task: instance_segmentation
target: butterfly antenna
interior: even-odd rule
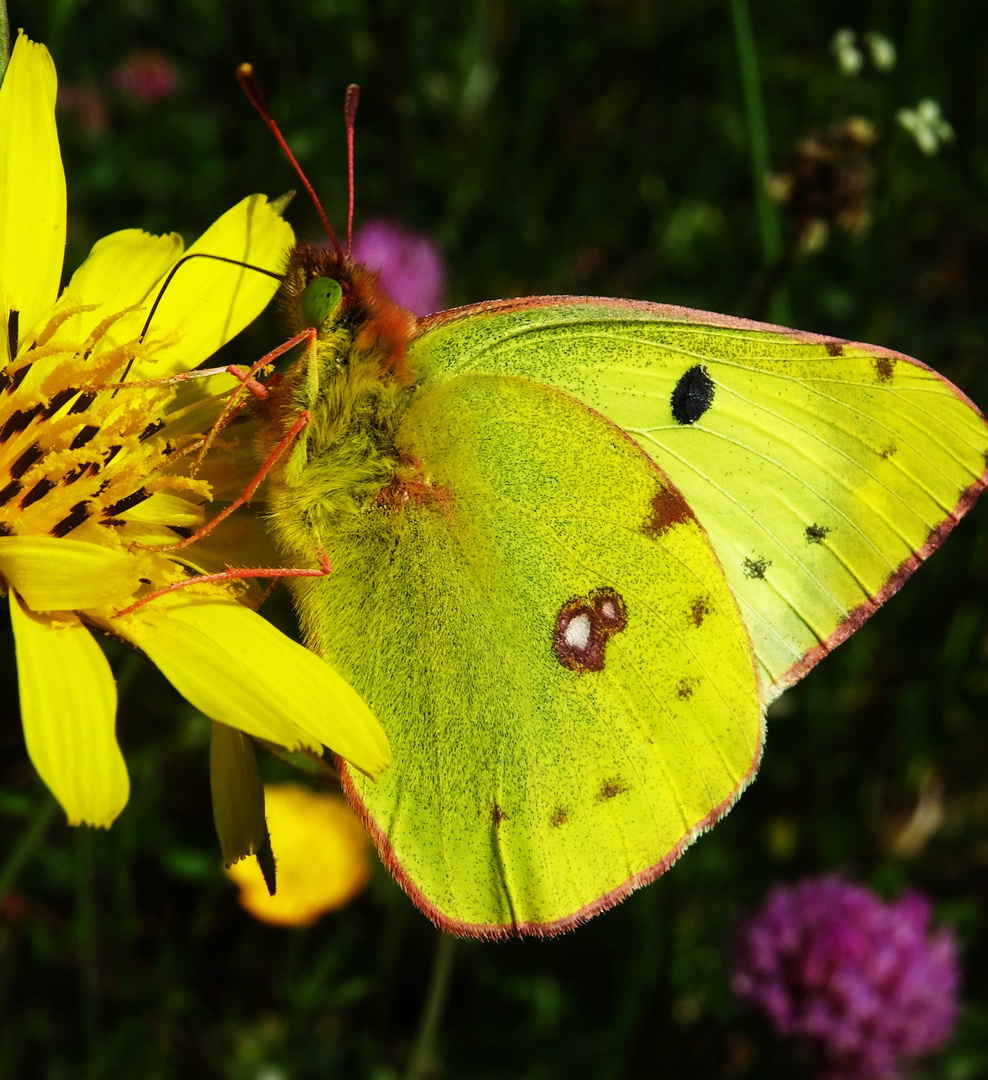
[[[237,68],[237,77],[242,90],[269,128],[300,180],[311,199],[330,238],[339,257],[343,257],[343,251],[314,190],[279,129],[269,108],[252,65],[244,62]],[[351,206],[352,204],[352,182],[351,184]]]
[[[347,255],[352,252],[352,230],[354,206],[354,136],[355,118],[359,102],[359,85],[351,84],[347,89],[345,97],[344,111],[347,141],[348,165],[348,206],[347,229]]]

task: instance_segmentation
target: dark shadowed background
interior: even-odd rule
[[[766,122],[750,121],[729,0],[527,0],[523,3],[193,0],[11,0],[11,21],[52,50],[63,89],[59,120],[69,191],[68,269],[104,234],[131,225],[193,237],[248,192],[279,194],[297,185],[268,132],[236,87],[235,65],[252,60],[283,129],[340,229],[346,216],[343,92],[350,81],[363,87],[357,132],[357,220],[382,213],[434,237],[448,262],[449,304],[550,291],[628,296],[763,318],[899,349],[934,365],[982,405],[988,403],[988,43],[980,2],[750,0]],[[954,1042],[914,1075],[949,1080],[988,1076],[988,611],[988,503],[983,504],[894,601],[773,708],[761,774],[733,811],[664,878],[579,930],[549,943],[458,944],[432,1075],[475,1078],[786,1077],[809,1075],[809,1064],[731,996],[728,957],[732,926],[777,882],[838,870],[892,897],[908,886],[925,890],[962,942],[964,1013]],[[0,907],[0,1076],[14,1078],[134,1077],[251,1080],[402,1076],[418,1026],[438,935],[382,872],[351,906],[302,932],[264,927],[242,912],[220,869],[208,795],[208,726],[149,664],[108,645],[121,686],[119,733],[134,781],[130,805],[110,832],[73,831],[54,820]],[[9,715],[0,726],[0,865],[43,812],[45,794],[26,758],[19,724]],[[160,100],[142,100],[117,72],[137,50],[156,50],[173,66],[174,85]],[[938,153],[925,154],[895,114],[933,98],[956,134]],[[761,205],[750,135],[765,139],[776,192],[790,191],[789,203]],[[232,347],[230,358],[250,362],[282,338],[268,315]],[[857,75],[843,74],[830,42],[842,26],[856,31],[864,62]],[[860,35],[879,30],[898,50],[894,69],[880,72]],[[319,236],[314,210],[298,197],[288,215],[302,237]],[[8,629],[0,658],[11,701],[17,683]],[[915,829],[919,804],[937,829]],[[284,778],[285,766],[267,759],[266,774]]]

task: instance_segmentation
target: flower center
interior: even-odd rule
[[[165,417],[177,394],[169,383],[112,385],[126,375],[134,361],[148,359],[153,348],[135,338],[121,344],[107,336],[120,314],[101,321],[83,343],[56,338],[60,326],[72,315],[91,309],[76,308],[54,315],[30,349],[14,359],[0,375],[0,535],[26,534],[76,538],[117,546],[140,538],[140,505],[167,489],[195,494],[197,505],[210,496],[209,485],[168,470],[175,453],[198,438],[197,433],[168,441]],[[185,524],[171,524],[167,512],[156,520],[180,536],[189,534],[188,521],[198,515],[197,507],[190,503],[180,507],[169,504],[172,515]]]

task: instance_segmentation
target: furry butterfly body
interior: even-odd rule
[[[560,932],[612,904],[668,867],[689,843],[730,807],[758,768],[766,704],[857,627],[935,548],[984,487],[988,432],[980,412],[957,390],[926,366],[887,350],[677,308],[607,299],[546,297],[482,304],[416,320],[382,295],[373,276],[344,255],[299,246],[287,271],[283,300],[293,327],[314,326],[317,340],[266,403],[266,443],[273,446],[304,409],[313,419],[272,478],[271,521],[289,560],[302,561],[325,549],[335,571],[293,585],[308,642],[359,690],[389,735],[395,763],[376,784],[343,768],[345,787],[398,880],[425,912],[448,931],[489,937]]]

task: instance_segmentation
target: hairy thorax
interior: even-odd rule
[[[398,307],[377,289],[377,276],[328,251],[299,245],[292,254],[279,303],[293,332],[306,326],[303,298],[306,287],[316,280],[330,278],[341,283],[342,297],[337,310],[318,327],[314,345],[302,348],[298,358],[262,406],[260,449],[266,457],[305,412],[311,418],[271,471],[268,499],[280,544],[289,558],[309,561],[319,550],[331,551],[346,534],[359,526],[362,515],[388,510],[395,503],[395,493],[414,480],[418,463],[398,444],[396,433],[413,391],[414,377],[404,351],[415,325],[415,317]]]

